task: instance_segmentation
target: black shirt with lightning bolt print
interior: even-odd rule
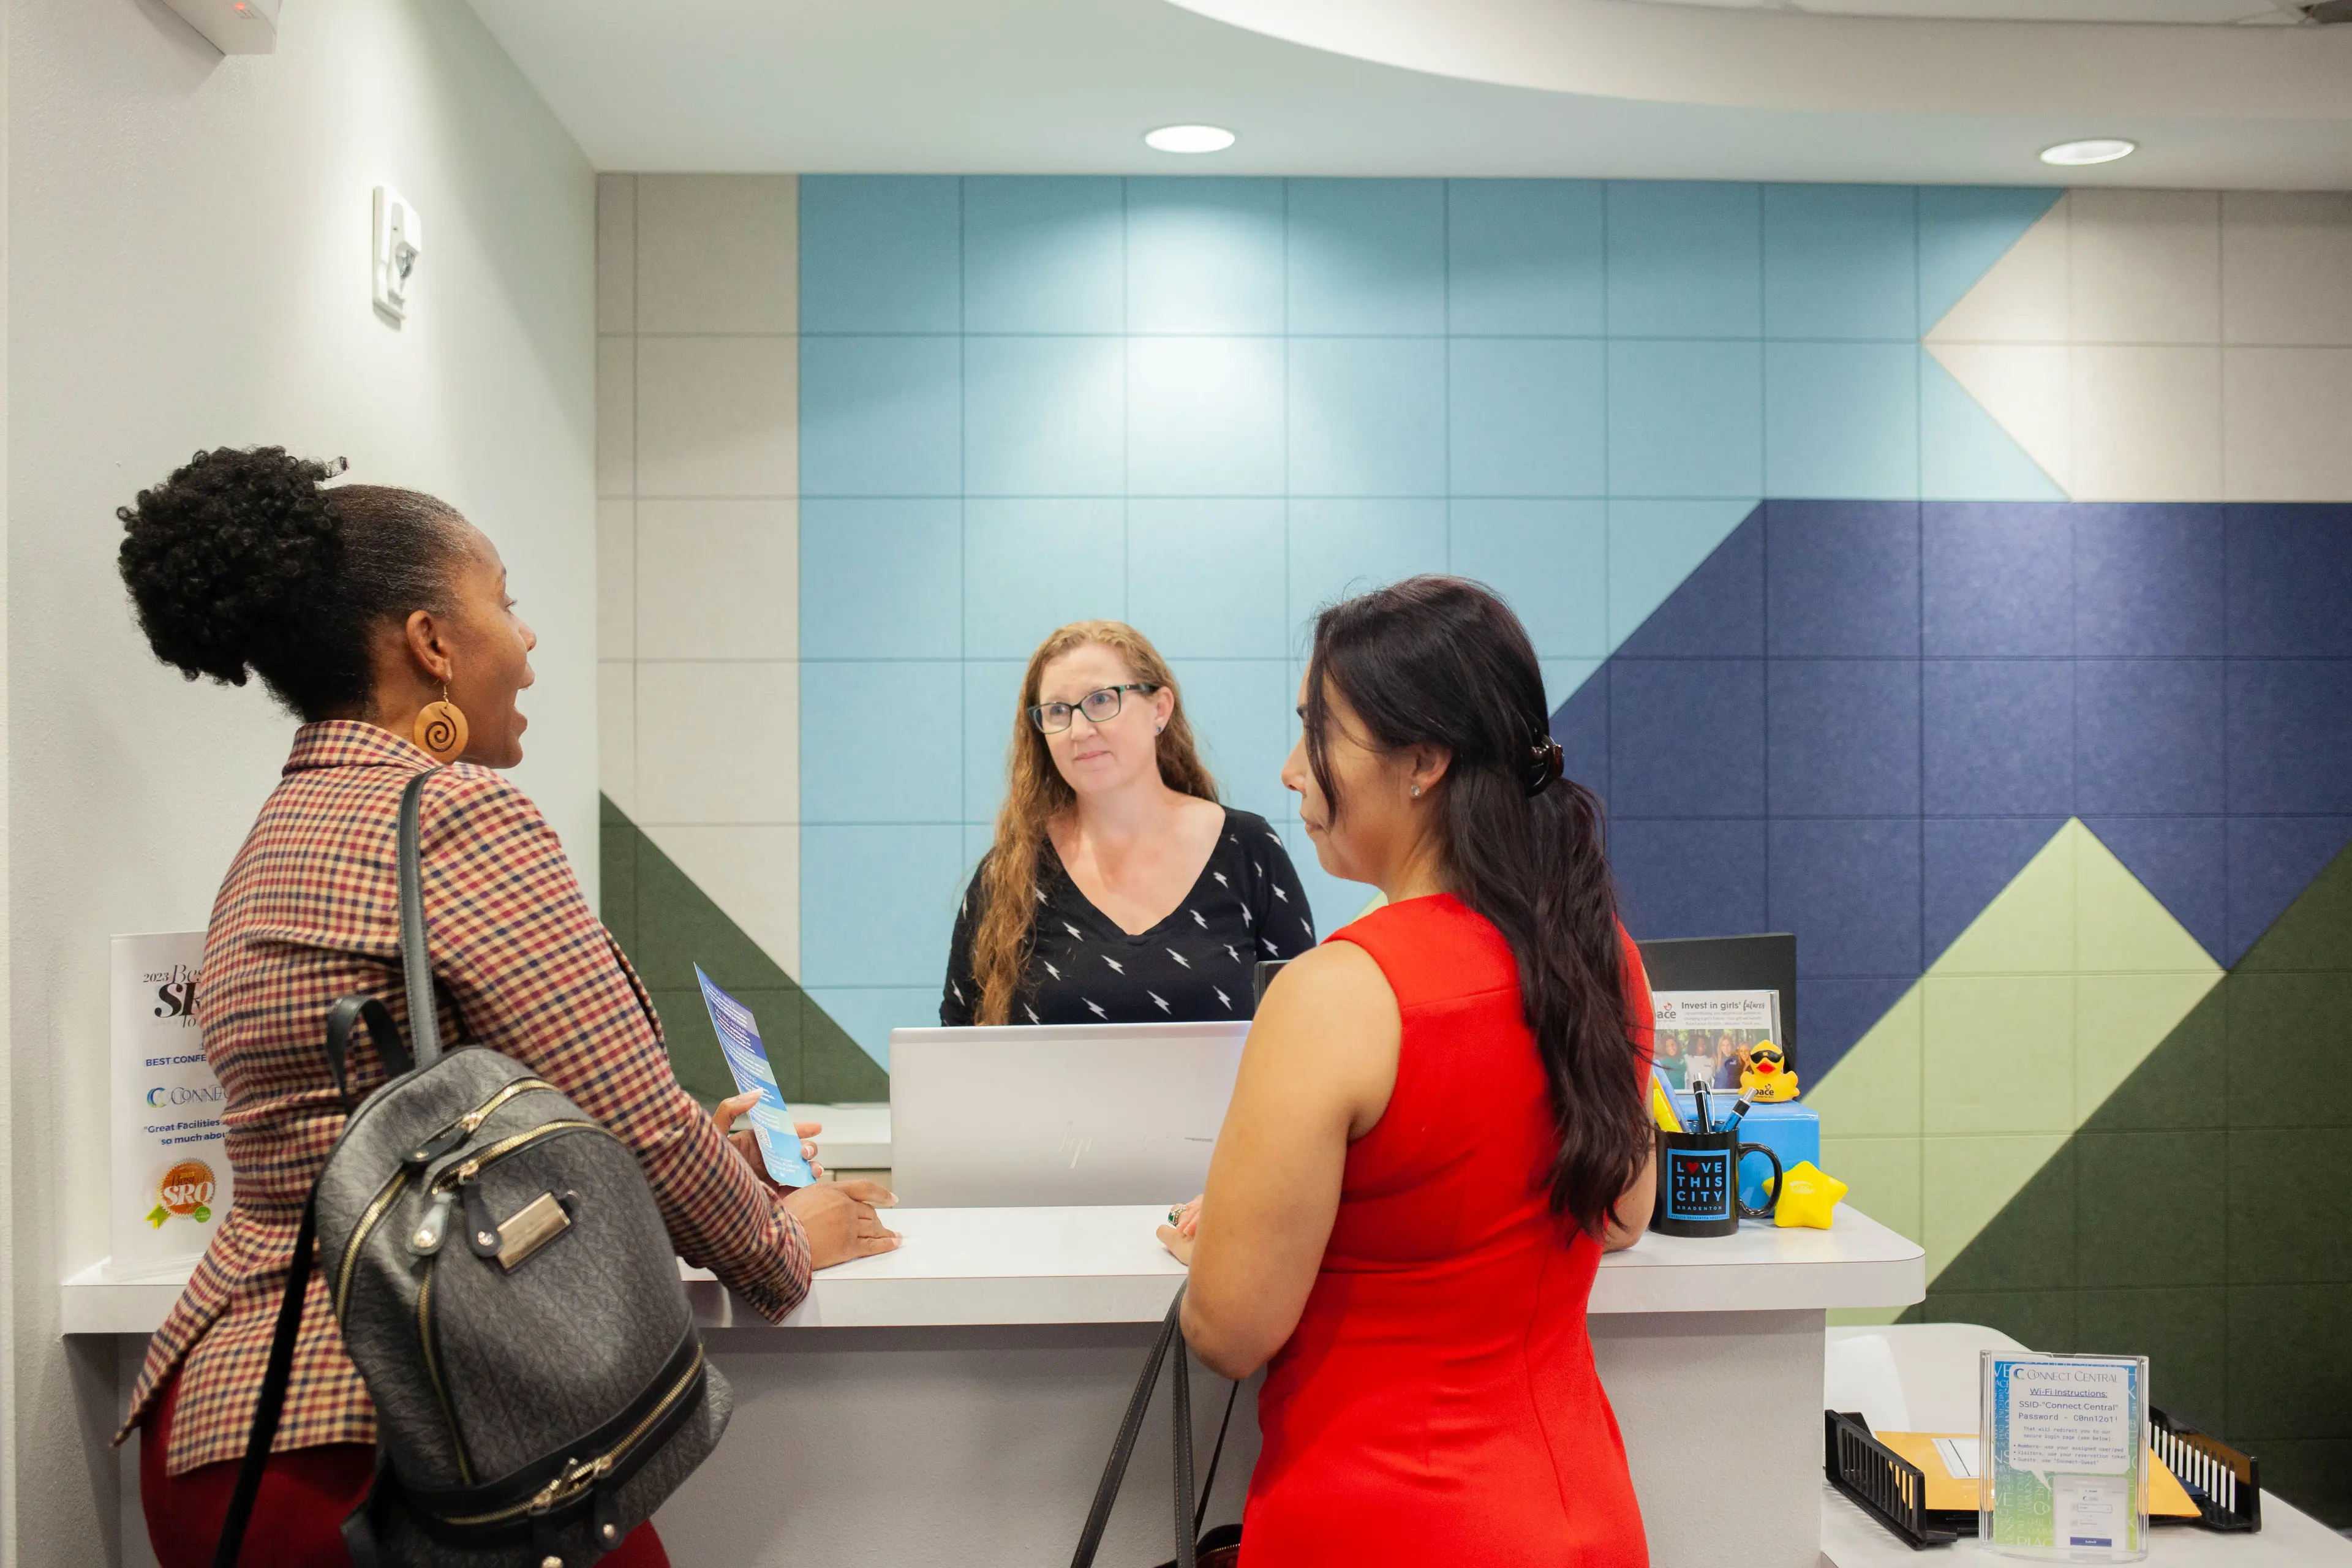
[[[1252,974],[1258,960],[1296,957],[1316,943],[1313,918],[1302,885],[1278,836],[1262,816],[1227,807],[1223,832],[1192,889],[1171,914],[1142,934],[1129,934],[1096,908],[1070,879],[1049,840],[1040,850],[1039,891],[1029,964],[1009,1023],[1079,1024],[1247,1018],[1254,1010]],[[971,971],[971,944],[986,894],[976,868],[955,924],[940,1017],[943,1026],[972,1025],[981,994]]]

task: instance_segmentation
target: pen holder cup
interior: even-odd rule
[[[1775,1151],[1762,1144],[1738,1142],[1736,1131],[1669,1131],[1656,1130],[1657,1150],[1656,1193],[1650,1228],[1664,1235],[1706,1237],[1736,1234],[1740,1217],[1769,1218],[1782,1186],[1782,1166]],[[1739,1202],[1739,1163],[1750,1154],[1761,1154],[1772,1163],[1768,1205],[1760,1209]]]

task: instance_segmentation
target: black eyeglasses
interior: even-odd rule
[[[1084,695],[1077,703],[1052,702],[1028,708],[1027,716],[1039,731],[1048,735],[1068,730],[1074,710],[1084,714],[1091,723],[1103,724],[1120,713],[1125,691],[1152,693],[1160,688],[1154,683],[1129,683],[1099,689]]]

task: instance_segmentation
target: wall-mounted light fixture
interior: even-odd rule
[[[1150,132],[1144,137],[1145,143],[1155,150],[1171,153],[1195,154],[1223,151],[1234,144],[1237,136],[1232,132],[1221,127],[1201,124],[1182,124],[1161,127]]]
[[[261,54],[274,52],[280,0],[165,0],[173,9],[225,54]]]
[[[374,219],[373,264],[373,300],[376,310],[394,323],[404,320],[412,296],[415,268],[422,252],[421,221],[411,203],[388,185],[374,188]]]
[[[2114,162],[2129,155],[2137,150],[2137,143],[2122,138],[2091,138],[2063,142],[2043,149],[2039,155],[2042,162],[2057,166],[2086,166]]]

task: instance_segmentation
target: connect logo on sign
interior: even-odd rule
[[[194,1103],[216,1104],[224,1099],[224,1090],[217,1084],[205,1086],[156,1086],[146,1092],[145,1100],[152,1108],[175,1107]]]
[[[197,1159],[177,1163],[164,1173],[158,1184],[158,1205],[146,1217],[151,1226],[160,1228],[171,1216],[190,1217],[199,1224],[207,1223],[212,1216],[210,1203],[215,1190],[215,1175],[208,1164]]]

